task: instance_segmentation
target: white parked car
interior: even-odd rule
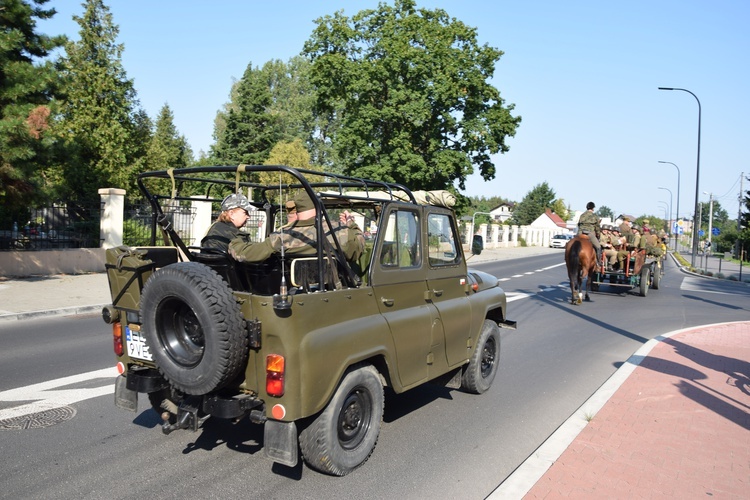
[[[551,238],[549,246],[552,248],[564,248],[569,240],[573,238],[573,234],[559,234],[555,235]]]

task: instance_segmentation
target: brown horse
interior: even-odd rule
[[[596,252],[588,236],[584,234],[578,234],[566,244],[565,251],[565,260],[569,278],[572,297],[572,303],[578,305],[584,300],[582,286],[583,279],[586,279],[585,301],[590,301],[589,293],[592,289],[593,274],[596,268]]]

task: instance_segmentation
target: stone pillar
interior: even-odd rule
[[[491,243],[490,249],[491,248],[497,248],[498,244],[499,236],[499,227],[498,225],[494,223],[490,225],[490,231],[488,236]]]
[[[484,242],[487,242],[487,232],[488,226],[485,222],[484,224],[480,224],[479,229],[479,233],[482,237]]]
[[[509,246],[510,232],[510,227],[507,225],[503,225],[502,228],[502,244],[501,246],[506,248]]]
[[[116,188],[103,188],[98,190],[102,206],[102,211],[100,223],[100,232],[101,248],[106,249],[117,247],[123,244],[123,231],[125,190]]]
[[[188,245],[200,246],[201,239],[205,236],[212,222],[212,204],[205,201],[191,201],[191,207],[195,215],[191,232],[191,241]]]
[[[512,234],[511,243],[510,247],[516,247],[520,244],[518,243],[519,231],[519,226],[515,225],[511,227]]]

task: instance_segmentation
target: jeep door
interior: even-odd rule
[[[426,216],[427,222],[428,273],[427,284],[429,297],[439,312],[445,336],[445,363],[450,367],[463,363],[469,357],[472,350],[468,340],[472,337],[471,326],[471,307],[468,295],[467,275],[466,266],[454,217],[451,211],[437,207],[428,207]]]
[[[378,240],[372,260],[372,285],[378,305],[389,326],[396,350],[395,357],[399,382],[404,389],[428,380],[428,359],[432,343],[432,330],[435,324],[440,328],[437,310],[427,299],[426,271],[427,267],[422,254],[422,207],[407,204],[391,203],[384,208],[378,231]]]

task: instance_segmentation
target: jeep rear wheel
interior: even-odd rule
[[[497,324],[489,320],[485,320],[473,354],[468,364],[465,368],[462,376],[461,387],[464,391],[476,394],[481,394],[488,390],[494,380],[499,364],[499,357],[501,348],[500,339],[499,328]]]
[[[335,394],[323,412],[305,429],[300,434],[300,447],[306,463],[312,468],[321,472],[339,476],[345,475],[364,463],[370,456],[376,445],[383,416],[384,404],[383,386],[377,371],[373,366],[363,366],[348,373],[341,382]]]
[[[141,309],[142,329],[155,363],[163,375],[179,391],[193,395],[205,394],[224,386],[238,375],[246,360],[248,340],[239,306],[225,281],[215,272],[203,264],[191,262],[183,262],[167,266],[154,273],[144,286],[141,298]]]

